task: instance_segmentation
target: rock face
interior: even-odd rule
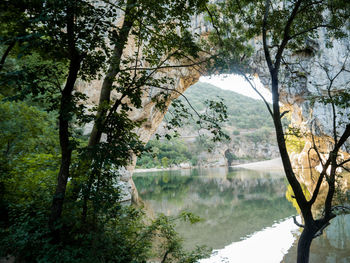
[[[278,148],[275,142],[275,138],[271,138],[271,142],[256,143],[244,141],[232,142],[230,145],[229,149],[238,159],[242,159],[246,158],[251,159],[254,161],[259,161],[269,159],[273,159],[279,157],[279,153]]]
[[[204,167],[227,166],[233,166],[239,164],[264,160],[278,158],[279,156],[279,151],[277,145],[274,141],[270,142],[263,142],[255,143],[251,141],[245,140],[237,140],[233,139],[230,143],[226,144],[221,144],[216,147],[215,150],[209,153],[207,152],[202,152],[198,157],[200,165]]]
[[[283,70],[280,77],[281,81],[281,94],[280,98],[285,108],[291,112],[291,125],[295,127],[300,127],[301,133],[308,134],[303,139],[305,142],[305,147],[301,152],[292,154],[293,167],[304,169],[309,168],[309,164],[307,160],[308,152],[312,145],[312,138],[309,133],[315,135],[317,145],[321,152],[328,153],[333,140],[333,135],[334,131],[333,126],[333,115],[336,116],[337,136],[339,138],[344,130],[346,124],[349,123],[350,109],[342,109],[335,107],[335,115],[333,112],[331,103],[326,105],[319,100],[323,97],[330,99],[329,94],[334,97],[337,93],[350,90],[350,59],[349,39],[335,40],[332,43],[333,47],[326,47],[325,31],[319,30],[319,41],[307,41],[305,46],[293,53],[287,53],[285,56],[285,61],[288,65],[288,70]],[[270,85],[270,81],[267,70],[267,66],[262,59],[258,55],[255,59],[259,69],[259,76],[262,82],[266,86]],[[316,167],[320,163],[315,153],[311,153],[311,167]],[[348,155],[344,152],[349,152],[349,142],[347,142],[343,148],[343,154]]]
[[[320,138],[329,138],[332,134],[332,111],[330,106],[326,106],[319,102],[313,102],[309,99],[320,97],[327,94],[327,88],[331,79],[343,68],[350,69],[350,61],[347,57],[349,52],[349,40],[334,41],[332,49],[325,47],[324,32],[320,32],[320,39],[316,42],[310,41],[305,47],[294,53],[285,55],[288,60],[290,70],[283,72],[282,84],[281,101],[287,109],[291,111],[291,120],[293,125],[300,127],[305,132],[311,131]],[[134,120],[146,120],[137,132],[140,136],[141,140],[146,143],[154,133],[162,121],[165,113],[156,108],[156,103],[151,99],[161,91],[151,87],[145,90],[142,96],[142,108],[133,110],[130,116]],[[200,75],[205,73],[192,68],[175,68],[158,73],[174,80],[176,89],[172,90],[165,106],[170,106],[171,101],[176,98],[189,87],[198,81]],[[88,84],[80,82],[77,89],[89,95],[91,105],[97,103],[101,86],[101,81],[97,80]],[[262,56],[262,51],[258,50],[253,60],[259,76],[263,84],[267,87],[269,86],[269,78],[267,72],[267,67]],[[349,88],[350,72],[342,71],[334,81],[332,89],[332,94]],[[132,174],[136,161],[135,157],[123,175],[122,180],[125,184],[125,188],[130,192],[134,191],[133,195],[137,196],[132,179]],[[308,140],[302,152],[293,155],[293,164],[305,169],[305,159],[310,146],[310,140]],[[201,16],[193,19],[193,30],[203,35],[208,29]],[[337,115],[339,122],[348,120],[350,109],[346,109],[343,116]],[[266,151],[271,151],[271,158],[275,157],[275,150],[267,149],[262,145],[257,148],[266,155]],[[232,151],[238,145],[232,145]],[[257,43],[257,47],[262,45]],[[339,133],[343,130],[339,129]],[[246,153],[238,153],[243,155]]]

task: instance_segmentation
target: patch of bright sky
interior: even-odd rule
[[[255,92],[249,84],[243,77],[238,75],[230,74],[228,75],[216,75],[203,77],[200,77],[200,81],[209,83],[218,87],[225,90],[230,90],[235,92],[255,99],[262,100],[260,96]],[[265,100],[271,103],[272,101],[272,96],[269,90],[265,89],[262,84],[258,78],[254,78],[254,83],[258,91],[264,96]]]

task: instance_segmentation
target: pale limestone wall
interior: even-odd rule
[[[312,132],[320,143],[320,149],[326,153],[331,146],[333,129],[332,123],[333,117],[331,105],[325,105],[319,102],[312,102],[312,97],[318,96],[318,97],[327,95],[327,87],[330,82],[327,75],[332,78],[340,71],[342,67],[350,70],[350,58],[346,58],[350,55],[350,39],[336,40],[332,41],[334,47],[328,48],[326,45],[324,29],[319,31],[320,38],[316,41],[308,41],[307,45],[294,53],[286,53],[284,59],[288,64],[288,70],[283,70],[279,76],[281,84],[281,91],[280,100],[283,104],[285,109],[290,111],[292,125],[296,127],[300,127],[302,132],[307,133]],[[267,66],[263,54],[261,41],[255,40],[255,46],[258,50],[253,60],[253,68],[254,65],[262,83],[268,88],[270,85],[270,79]],[[312,145],[311,140],[311,136],[306,138],[306,143],[302,152],[298,154],[296,153],[291,155],[293,166],[298,169],[303,170],[309,167],[307,158],[309,149]],[[344,71],[335,79],[333,86],[333,93],[339,91],[350,90],[350,72]],[[349,123],[349,117],[350,109],[341,110],[337,108],[337,117],[338,135],[342,133],[345,127],[344,123]],[[313,152],[311,155],[311,166],[316,167],[320,163]],[[349,148],[350,142],[348,142],[346,146],[342,149],[349,152]],[[326,71],[323,67],[327,67]]]

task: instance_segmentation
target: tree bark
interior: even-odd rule
[[[3,55],[1,58],[0,63],[0,71],[1,71],[5,63],[6,59],[8,56],[10,52],[13,48],[15,45],[16,41],[12,41],[8,46]]]
[[[73,95],[72,94],[78,75],[80,69],[82,56],[81,56],[76,48],[75,36],[74,11],[74,6],[67,5],[66,19],[67,27],[67,34],[69,57],[70,62],[67,80],[63,91],[62,89],[59,113],[59,136],[61,152],[61,160],[59,173],[58,175],[56,189],[54,194],[51,208],[51,212],[49,220],[49,227],[53,236],[54,242],[59,242],[59,232],[56,228],[56,224],[62,213],[67,184],[70,173],[71,155],[73,149],[70,140],[69,124],[74,106],[72,99]]]
[[[92,131],[90,135],[89,142],[90,147],[97,145],[100,141],[102,133],[102,129],[103,123],[107,113],[106,105],[108,105],[110,101],[110,97],[113,84],[117,75],[120,71],[121,58],[123,54],[123,51],[127,43],[130,31],[133,25],[135,18],[133,12],[135,6],[136,0],[128,0],[125,12],[123,25],[118,35],[118,39],[115,44],[110,63],[108,70],[103,82],[100,94],[99,102],[99,106],[97,112],[96,117]]]
[[[297,263],[308,263],[309,261],[310,247],[315,233],[312,231],[308,229],[309,228],[305,226],[305,228],[302,233],[300,237],[298,242],[297,257]]]
[[[61,153],[61,161],[59,173],[58,175],[56,188],[52,203],[51,209],[51,213],[49,221],[50,230],[54,231],[56,222],[60,217],[62,213],[63,204],[65,195],[71,161],[72,146],[69,139],[70,135],[69,128],[69,123],[72,106],[72,93],[77,77],[80,67],[80,59],[77,55],[70,61],[69,72],[66,84],[62,92],[61,102],[60,106],[59,115],[59,134]]]
[[[117,75],[120,71],[121,58],[129,37],[130,31],[133,25],[135,17],[134,11],[136,0],[128,0],[124,16],[124,21],[117,38],[110,62],[109,69],[108,67],[107,73],[103,81],[100,94],[99,103],[93,127],[89,139],[88,147],[94,147],[100,142],[103,130],[103,126],[105,121],[108,110],[108,105],[110,102],[110,97],[113,84]],[[89,198],[94,177],[94,173],[92,172],[89,177],[86,191],[84,195],[82,218],[83,223],[86,219],[87,213],[87,202]],[[73,191],[75,193],[79,193],[82,186],[75,184]],[[90,156],[87,163],[83,166],[87,168],[91,162],[93,157]],[[72,197],[76,198],[77,196]]]

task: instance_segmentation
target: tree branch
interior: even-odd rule
[[[1,71],[5,63],[6,59],[8,56],[10,52],[13,48],[15,45],[16,41],[14,41],[10,42],[10,43],[2,56],[0,62],[0,71]]]
[[[349,162],[350,162],[350,159],[346,159],[348,160],[343,161],[336,166],[340,167]],[[344,168],[344,167],[343,166],[343,168]]]
[[[337,152],[340,148],[350,136],[350,124],[348,124],[347,123],[346,128],[343,134],[339,140],[335,147],[335,149]]]
[[[280,115],[280,119],[282,119],[284,115],[290,112],[291,111],[287,110],[285,111],[281,114]]]
[[[274,69],[271,57],[268,46],[267,41],[267,19],[269,15],[270,1],[271,0],[266,0],[265,3],[265,11],[263,21],[262,33],[263,37],[263,45],[265,57],[270,72],[272,72]]]
[[[208,13],[213,26],[218,36],[221,47],[225,46],[224,45],[223,41],[221,37],[221,35],[218,28],[215,24],[214,22],[214,18],[207,5],[206,3],[205,7],[207,12]]]
[[[293,220],[294,224],[298,226],[299,227],[304,228],[305,226],[304,225],[299,223],[296,218],[296,216],[293,216]]]
[[[240,73],[246,80],[254,91],[261,97],[265,104],[272,118],[273,118],[273,114],[269,104],[268,103],[265,98],[257,89],[250,80],[244,73],[240,71]]]
[[[279,69],[280,64],[281,60],[282,54],[289,40],[291,39],[289,34],[290,32],[291,26],[297,14],[299,8],[302,2],[302,0],[299,0],[296,2],[291,14],[288,19],[283,31],[283,39],[277,51],[277,53],[275,57],[275,61],[274,66],[275,69]]]

